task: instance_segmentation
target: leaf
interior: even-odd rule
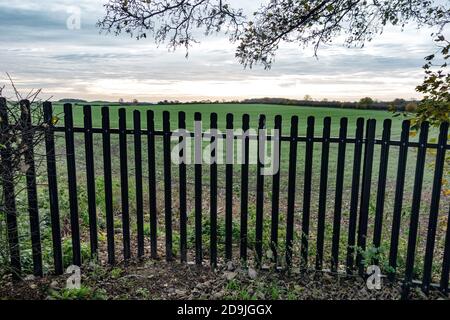
[[[58,123],[59,119],[59,117],[55,116],[54,115],[51,119],[51,123],[52,125],[56,125]]]

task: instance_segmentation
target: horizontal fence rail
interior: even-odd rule
[[[427,149],[436,149],[443,147],[436,143],[427,143],[426,146]],[[419,148],[420,144],[417,142],[410,142],[406,143],[407,147],[415,148]],[[403,143],[400,141],[388,141],[387,144],[391,146],[401,146]],[[328,142],[337,144],[341,142],[341,139],[332,137],[327,140]],[[357,139],[353,138],[346,138],[343,142],[350,144],[355,144]],[[309,139],[307,137],[299,136],[294,138],[298,142],[305,142]],[[151,133],[155,136],[164,136],[164,132],[159,130],[155,130]],[[73,133],[85,133],[85,128],[73,128]],[[317,143],[322,143],[326,140],[320,137],[316,137],[311,140]],[[288,136],[281,136],[279,140],[287,142],[292,140],[292,138]],[[54,127],[53,130],[55,132],[65,132],[65,127]],[[374,142],[375,145],[383,145],[386,143],[381,139],[375,139]],[[128,129],[124,132],[129,135],[133,135],[136,131],[132,129]],[[110,134],[118,134],[121,132],[117,129],[110,129]],[[204,138],[211,138],[211,133],[203,133],[200,135]],[[214,136],[222,139],[226,139],[227,135],[225,133]],[[92,131],[94,133],[102,133],[102,129],[98,128],[93,128]],[[257,139],[257,135],[248,135],[248,138],[255,140]],[[150,133],[148,130],[142,130],[139,132],[143,135]],[[235,135],[234,138],[235,140],[242,139],[242,135]],[[266,136],[266,141],[270,141],[274,138],[270,135]],[[448,150],[450,149],[450,145],[446,144],[442,149]],[[195,137],[195,133],[191,132],[187,134],[190,137]],[[367,140],[363,138],[364,142]]]
[[[101,255],[103,238],[108,264],[114,264],[119,260],[115,249],[121,248],[124,262],[134,257],[135,241],[138,259],[145,257],[147,240],[151,259],[163,253],[169,262],[178,256],[182,263],[193,259],[198,264],[203,264],[207,258],[211,266],[215,268],[222,257],[226,262],[238,258],[245,262],[249,259],[251,249],[255,254],[255,263],[262,268],[266,255],[264,241],[269,241],[270,261],[277,268],[298,268],[303,272],[308,270],[356,273],[364,276],[367,265],[381,265],[379,254],[367,258],[365,251],[370,247],[380,248],[383,239],[389,237],[387,276],[392,281],[397,279],[403,282],[403,293],[406,298],[412,285],[420,285],[425,294],[435,285],[444,293],[448,293],[450,261],[450,227],[447,217],[442,256],[435,256],[437,227],[441,216],[442,186],[448,143],[448,123],[441,124],[438,141],[429,143],[430,129],[427,123],[422,124],[418,141],[410,141],[410,121],[403,121],[400,141],[391,140],[392,120],[382,122],[382,139],[376,137],[377,120],[357,119],[355,132],[350,132],[347,117],[340,120],[338,137],[331,137],[331,118],[326,116],[321,124],[313,117],[302,119],[301,125],[298,117],[268,119],[263,115],[255,119],[246,114],[240,120],[231,114],[226,115],[224,133],[218,131],[218,115],[194,113],[194,132],[187,132],[186,114],[180,111],[176,119],[167,111],[163,113],[161,130],[156,130],[154,111],[146,111],[146,124],[140,110],[135,110],[130,118],[124,108],[118,111],[118,123],[111,124],[109,107],[101,108],[101,128],[93,128],[92,107],[87,105],[82,108],[84,127],[75,126],[72,104],[64,104],[64,126],[54,126],[53,106],[48,102],[44,103],[45,127],[34,126],[28,112],[31,103],[22,100],[23,113],[20,120],[24,128],[23,139],[30,147],[25,154],[29,223],[34,274],[41,277],[43,273],[38,194],[36,190],[36,167],[32,145],[32,129],[45,131],[45,154],[54,274],[63,274],[61,210],[59,204],[60,188],[68,188],[69,228],[72,263],[80,266],[82,262],[78,187],[76,134],[83,133],[90,251],[92,258]],[[10,267],[16,280],[23,274],[18,231],[17,210],[10,157],[13,150],[7,138],[13,125],[9,123],[5,99],[0,101],[1,156],[3,197],[2,209],[6,218],[9,249]],[[418,233],[427,156],[431,150],[435,154],[425,249],[423,253],[418,251]],[[66,186],[58,181],[55,139],[56,133],[63,133],[65,138],[64,152],[67,169]],[[120,232],[116,226],[117,216],[113,204],[114,191],[112,165],[113,150],[118,150],[120,191]],[[221,174],[217,162],[205,163],[203,149],[206,141],[212,149],[208,154],[212,160],[218,157],[216,146],[225,146],[224,198],[220,192],[218,182]],[[263,151],[272,144],[273,159],[287,161],[287,176],[280,169],[269,177],[264,175],[267,154]],[[393,209],[388,213],[385,206],[388,167],[396,163],[396,174]],[[177,171],[172,170],[174,154],[185,160],[190,156],[188,146],[195,146],[192,177],[187,162],[179,162]],[[101,138],[103,172],[96,172],[95,137]],[[405,183],[409,178],[413,181],[412,206],[404,200]],[[439,284],[432,284],[432,269],[437,258],[441,267]],[[405,228],[409,229],[405,251],[400,246],[400,231]],[[411,152],[416,153],[414,173],[406,171]],[[254,186],[249,165],[251,157],[256,158],[256,178]],[[386,215],[393,216],[388,235],[383,230]],[[314,195],[313,174],[319,176],[318,195]],[[105,221],[99,218],[98,199],[102,199]],[[313,219],[311,203],[318,200],[317,219]],[[233,165],[236,151],[243,151],[239,165]],[[343,213],[344,199],[348,190],[348,217]],[[257,144],[257,154],[248,153],[251,141]],[[98,176],[103,179],[103,191],[95,189]],[[330,149],[337,148],[336,165],[331,160]],[[331,233],[329,254],[325,249],[327,232]],[[398,268],[400,254],[405,256],[404,270]],[[344,180],[347,175],[351,177],[349,190],[344,189]],[[422,268],[422,279],[415,279],[413,271]],[[255,220],[250,221],[249,210],[255,204]],[[287,205],[282,207],[279,200],[286,191]],[[423,265],[416,265],[416,256],[424,255]],[[224,212],[224,227],[219,225],[219,212]],[[134,185],[135,195],[130,199],[130,183]],[[251,126],[258,129],[257,134],[247,133]],[[157,162],[157,150],[162,150],[162,160]],[[408,224],[404,223],[405,210],[409,210]],[[173,150],[174,137],[179,144],[179,150]],[[118,137],[118,146],[112,144],[112,136]],[[254,204],[250,199],[250,191],[255,190]],[[324,130],[318,135],[314,129],[319,126]],[[193,235],[189,231],[191,218],[193,222]],[[190,182],[193,186],[193,193],[187,192]],[[327,204],[332,204],[333,210],[328,213]],[[279,135],[271,133],[268,128],[274,128]],[[304,176],[303,181],[298,181],[299,172]],[[300,129],[306,132],[306,136],[299,136]],[[320,154],[319,161],[315,163],[316,152]],[[374,151],[379,146],[379,160]],[[281,154],[285,145],[289,153]],[[237,222],[240,226],[235,233],[234,226]],[[142,152],[145,139],[147,152]],[[303,167],[299,167],[300,156],[303,160]],[[193,202],[192,215],[188,210]],[[349,158],[353,166],[345,164]],[[164,178],[158,182],[160,172]],[[394,147],[399,156],[394,157]],[[296,189],[301,184],[302,193]],[[127,162],[131,154],[133,162]],[[273,187],[267,190],[267,182]],[[296,200],[302,203],[299,209]],[[135,221],[137,230],[132,230]]]

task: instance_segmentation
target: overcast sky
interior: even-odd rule
[[[63,98],[81,98],[91,100],[129,100],[136,98],[142,101],[212,99],[238,99],[254,97],[272,97],[303,98],[307,93],[316,99],[356,100],[367,95],[382,100],[397,98],[421,98],[414,90],[424,77],[421,67],[424,63],[423,57],[435,51],[429,30],[418,30],[411,25],[401,34],[398,29],[390,29],[363,49],[347,49],[339,43],[322,49],[319,53],[319,59],[314,58],[311,50],[305,50],[293,44],[283,46],[277,55],[275,64],[269,72],[258,66],[252,70],[244,69],[234,58],[234,47],[223,35],[201,39],[201,44],[192,48],[187,60],[183,49],[170,54],[164,46],[157,48],[151,40],[136,41],[126,36],[118,37],[111,35],[100,34],[94,23],[104,15],[102,5],[106,0],[83,0],[79,1],[59,0],[36,1],[20,0],[0,0],[0,81],[6,83],[5,72],[9,72],[24,92],[32,88],[43,88],[46,97]],[[80,10],[81,30],[69,30],[65,23],[75,10]],[[256,1],[248,0],[246,5],[249,10]]]

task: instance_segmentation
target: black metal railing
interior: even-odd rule
[[[295,198],[301,196],[296,192],[298,164],[298,144],[304,142],[304,179],[303,183],[299,269],[324,270],[324,237],[326,226],[331,223],[332,229],[330,270],[336,272],[344,263],[348,274],[355,272],[364,275],[362,251],[367,248],[370,201],[373,193],[374,149],[376,145],[381,145],[376,194],[372,245],[377,248],[381,245],[387,175],[390,149],[398,146],[399,152],[392,225],[390,231],[389,265],[391,269],[388,275],[391,280],[403,278],[405,292],[416,282],[413,278],[418,232],[418,225],[427,150],[436,150],[436,155],[421,286],[424,292],[428,292],[431,284],[437,224],[442,194],[442,186],[449,123],[442,123],[437,143],[428,143],[429,124],[423,122],[418,142],[410,142],[410,122],[403,121],[400,141],[391,141],[391,119],[384,120],[382,139],[376,139],[376,120],[357,119],[355,136],[350,138],[348,132],[348,118],[341,118],[338,137],[331,137],[331,117],[326,117],[323,122],[323,133],[321,137],[315,136],[315,117],[308,117],[306,137],[298,136],[299,122],[297,115],[290,118],[290,134],[277,137],[281,141],[279,149],[274,151],[281,157],[281,144],[289,144],[289,170],[287,178],[279,172],[272,176],[271,205],[270,215],[264,212],[265,196],[265,176],[261,174],[263,160],[259,151],[256,173],[256,200],[255,247],[256,261],[263,260],[263,220],[270,218],[270,244],[275,265],[280,257],[279,246],[280,180],[287,179],[287,201],[285,247],[285,261],[288,268],[293,268]],[[133,129],[127,128],[126,109],[119,109],[119,129],[110,128],[109,107],[102,107],[102,128],[93,128],[91,106],[83,106],[84,127],[74,127],[72,105],[64,104],[64,127],[52,126],[53,106],[48,101],[44,105],[45,126],[45,143],[53,249],[54,273],[63,274],[60,216],[58,200],[58,188],[69,188],[70,230],[74,265],[81,265],[80,227],[74,133],[84,133],[85,147],[87,199],[91,253],[95,254],[99,249],[94,161],[93,134],[102,134],[103,168],[108,263],[116,264],[112,177],[111,158],[111,135],[119,135],[121,205],[123,258],[128,261],[132,255],[130,228],[129,185],[127,136],[134,136],[134,151],[137,248],[137,257],[145,257],[143,170],[142,137],[147,136],[148,193],[150,224],[151,258],[156,258],[158,243],[157,189],[155,152],[156,146],[155,137],[161,137],[163,143],[165,255],[167,260],[173,260],[173,227],[172,192],[179,192],[180,261],[188,261],[187,216],[187,197],[194,197],[195,240],[195,262],[202,265],[204,258],[202,220],[204,216],[203,197],[205,196],[202,181],[203,173],[201,161],[202,153],[195,152],[194,183],[194,194],[188,195],[186,186],[187,164],[179,164],[179,189],[174,191],[172,181],[171,140],[170,112],[164,112],[162,131],[156,130],[153,110],[146,111],[147,128],[141,129],[141,112],[136,110],[133,115]],[[240,218],[239,258],[245,261],[248,257],[249,163],[249,141],[256,138],[259,148],[276,136],[268,136],[262,141],[259,135],[229,135],[234,128],[233,115],[229,114],[226,119],[227,133],[216,136],[203,132],[190,133],[196,145],[201,145],[204,138],[209,138],[212,144],[223,138],[231,147],[235,139],[242,139],[244,164],[240,164],[240,212],[234,212],[233,163],[227,163],[225,171],[225,242],[224,259],[233,259],[233,219]],[[31,138],[26,133],[23,137],[30,147],[24,158],[27,165],[27,187],[33,257],[34,275],[42,276],[42,263],[36,176]],[[17,222],[17,215],[11,171],[2,170],[2,182],[5,202],[2,207],[6,214],[11,265],[14,274],[20,275],[21,269]],[[209,165],[209,217],[210,221],[209,258],[211,265],[216,266],[218,259],[218,172],[216,162]],[[344,182],[348,144],[353,146],[353,159],[347,245],[344,249],[341,241]],[[312,188],[313,153],[315,144],[320,144],[321,148],[316,242],[312,242],[310,231]],[[417,149],[410,226],[401,226],[404,199],[405,180],[413,178],[407,170],[408,150]],[[67,159],[68,186],[58,185],[55,149],[55,132],[63,132],[65,136],[65,152]],[[450,255],[450,229],[447,225],[439,289],[448,294]],[[397,272],[400,228],[409,228],[404,275]],[[336,182],[334,196],[329,193],[329,169],[330,147],[337,144],[337,157]],[[9,126],[5,100],[0,100],[1,136],[7,136]],[[7,140],[1,138],[2,168],[9,168],[10,147]],[[332,197],[334,202],[333,220],[327,221],[326,202]],[[315,245],[315,266],[308,266],[309,249]],[[186,115],[180,111],[177,126],[181,129],[186,129]],[[210,119],[210,129],[218,129],[218,115],[212,112]],[[250,127],[250,116],[244,114],[241,127],[245,133]],[[274,128],[282,131],[282,116],[274,118]],[[267,118],[260,115],[258,129],[265,129]],[[22,119],[26,126],[32,126],[30,118],[24,113]],[[195,113],[194,121],[202,121],[202,114]],[[29,101],[22,101],[25,110],[30,108]],[[339,262],[342,251],[346,258]],[[185,143],[185,139],[180,136],[179,143]]]

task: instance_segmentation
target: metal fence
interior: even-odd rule
[[[285,250],[284,257],[288,268],[324,270],[324,235],[327,224],[332,225],[331,271],[337,271],[339,265],[345,264],[347,273],[365,274],[362,252],[368,245],[368,220],[374,165],[374,149],[377,144],[381,146],[376,197],[375,220],[371,245],[378,248],[381,244],[387,169],[391,147],[399,148],[393,220],[391,228],[389,255],[389,279],[403,279],[405,293],[412,284],[420,284],[426,294],[430,288],[438,216],[440,208],[441,193],[449,124],[441,124],[438,142],[429,144],[429,125],[423,122],[418,142],[410,142],[410,121],[404,121],[400,141],[391,141],[391,120],[384,120],[382,139],[375,139],[376,120],[358,119],[356,133],[351,137],[347,134],[348,118],[341,118],[339,137],[331,137],[331,118],[324,118],[322,137],[315,136],[315,117],[307,118],[307,136],[298,136],[298,117],[294,116],[290,121],[290,134],[279,137],[280,145],[289,144],[289,172],[287,178],[279,172],[272,176],[271,211],[264,213],[264,180],[269,178],[261,174],[263,162],[259,153],[257,167],[255,249],[257,262],[263,259],[263,220],[269,218],[271,222],[270,244],[275,264],[281,255],[277,252],[278,242],[280,179],[288,179]],[[102,128],[93,128],[91,106],[84,106],[84,127],[74,127],[71,104],[64,104],[64,127],[55,127],[52,123],[52,103],[44,103],[46,155],[53,247],[54,273],[63,274],[60,216],[58,197],[58,187],[54,132],[65,132],[70,212],[70,224],[74,265],[81,265],[80,237],[74,133],[84,133],[89,217],[90,248],[93,253],[99,251],[96,205],[93,134],[102,135],[108,263],[113,264],[117,261],[112,196],[111,155],[111,135],[119,135],[123,255],[126,261],[132,257],[130,230],[129,187],[127,135],[134,136],[134,144],[137,239],[137,257],[144,257],[145,251],[142,158],[142,136],[147,137],[149,202],[151,258],[157,258],[157,226],[155,137],[161,136],[163,145],[165,246],[167,260],[173,260],[172,215],[172,180],[170,112],[163,112],[163,131],[155,130],[154,111],[147,111],[147,128],[141,129],[141,112],[134,111],[134,129],[126,128],[126,109],[119,109],[119,129],[110,128],[109,107],[102,107]],[[427,150],[435,150],[436,154],[422,280],[413,279],[425,161]],[[42,276],[42,263],[38,203],[33,155],[32,137],[26,134],[23,138],[31,144],[24,157],[28,166],[26,183],[28,195],[34,275]],[[266,142],[258,136],[230,136],[227,132],[218,139],[241,139],[245,147],[244,162],[241,166],[240,195],[240,217],[239,258],[245,261],[248,257],[248,245],[249,141],[256,138],[259,149]],[[10,250],[11,268],[17,276],[22,272],[18,240],[14,185],[11,181],[11,171],[3,169],[2,178]],[[209,261],[213,267],[218,262],[217,237],[217,185],[218,175],[217,164],[208,164],[210,170],[209,201],[210,236]],[[205,214],[201,199],[205,196],[202,181],[202,161],[195,164],[195,215],[195,260],[198,265],[203,263],[202,219]],[[233,260],[233,242],[232,229],[233,219],[237,218],[233,209],[233,164],[226,164],[225,179],[225,260]],[[347,243],[344,248],[341,243],[343,182],[346,173],[345,160],[347,145],[353,145],[352,181]],[[310,237],[310,216],[313,152],[316,143],[321,146],[319,203],[316,240]],[[179,205],[180,259],[187,262],[187,220],[186,163],[179,165]],[[303,197],[301,224],[300,266],[293,265],[293,250],[295,199],[299,196]],[[401,226],[404,185],[406,179],[415,179],[409,226]],[[448,293],[450,257],[450,229],[447,224],[447,229],[439,288],[444,293]],[[401,227],[409,229],[405,268],[402,274],[396,271],[398,262],[399,232]],[[328,189],[330,144],[338,145],[335,194],[331,195]],[[299,143],[305,146],[303,194],[296,193]],[[4,100],[0,102],[1,134],[6,137],[10,126]],[[406,169],[407,155],[412,148],[418,151],[414,178]],[[10,146],[2,137],[1,159],[3,168],[9,168]],[[326,221],[326,201],[333,197],[334,204],[333,221]],[[180,111],[177,126],[181,129],[186,129],[186,115]],[[315,265],[308,265],[308,256],[311,246],[315,246]],[[210,129],[217,129],[218,115],[212,112],[210,119]],[[242,121],[243,132],[250,128],[250,116],[244,115]],[[274,123],[274,129],[282,129],[282,116],[276,116]],[[260,115],[258,129],[266,128],[266,116]],[[226,129],[233,129],[233,115],[228,114]],[[21,119],[32,128],[31,118],[26,115]],[[346,261],[339,261],[339,252],[346,251]],[[203,132],[195,144],[200,144],[207,135]],[[202,114],[195,113],[195,121],[202,121]],[[24,105],[29,109],[31,103],[24,101]],[[211,136],[211,143],[218,138]],[[185,138],[179,137],[181,144]]]

